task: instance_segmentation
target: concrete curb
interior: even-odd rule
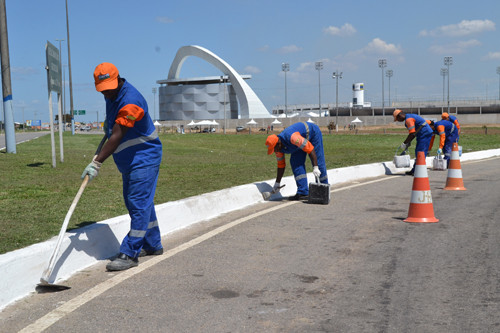
[[[266,181],[238,186],[176,201],[162,204],[156,206],[159,225],[163,236],[196,223],[214,218],[228,212],[244,208],[263,201],[262,192],[271,190],[275,179]],[[103,221],[66,233],[51,280],[51,282],[58,282],[67,279],[77,272],[82,270],[100,261],[112,257],[118,253],[121,241],[129,230],[130,219],[128,215],[123,215]],[[0,295],[0,310],[35,291],[35,289],[53,251],[57,239],[57,235],[48,241],[0,255],[0,284],[7,287]],[[396,169],[392,162],[383,162],[328,170],[330,184],[335,185],[360,179],[400,173],[409,169]],[[465,161],[483,159],[500,155],[500,149],[461,154],[461,161]],[[295,194],[296,186],[293,177],[285,177],[281,183],[286,185],[279,194],[274,195],[271,199],[275,199],[282,195],[287,196]],[[432,157],[427,157],[427,166],[432,166]],[[314,181],[312,174],[308,174],[308,182]]]

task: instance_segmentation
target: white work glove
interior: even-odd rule
[[[438,148],[437,153],[438,155],[442,155],[443,152],[441,148]]]
[[[410,145],[408,145],[403,142],[400,146],[400,149],[404,151],[405,149],[406,151],[406,148]]]
[[[280,192],[280,184],[279,182],[275,182],[275,183],[273,187],[272,193],[275,194]]]
[[[318,166],[314,166],[313,169],[313,173],[316,178],[319,178],[321,174],[321,171],[320,171]]]
[[[87,166],[82,174],[81,179],[85,179],[84,178],[88,173],[89,179],[90,182],[93,178],[97,177],[99,171],[102,164],[102,163],[95,161],[95,157],[92,162]]]

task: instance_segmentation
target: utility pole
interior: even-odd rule
[[[5,133],[6,151],[8,153],[16,153],[15,129],[14,124],[12,104],[12,92],[11,83],[10,66],[9,49],[6,16],[6,7],[5,0],[0,0],[0,48],[1,64],[2,86],[3,98],[4,120]]]
[[[68,5],[67,0],[65,1],[66,5],[66,15],[67,35],[68,57],[68,65],[69,79],[70,101],[71,126],[72,134],[73,136],[75,133],[74,110],[73,104],[73,100],[72,79],[71,63],[70,46],[70,39],[69,26],[68,9]]]

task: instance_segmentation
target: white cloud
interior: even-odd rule
[[[480,44],[482,43],[477,40],[473,39],[466,41],[460,41],[455,43],[443,45],[435,45],[430,47],[430,51],[436,54],[459,54],[463,53],[467,51],[467,49],[478,46],[482,45]]]
[[[260,73],[261,71],[258,67],[252,66],[246,66],[244,69],[245,72],[255,74]]]
[[[287,45],[289,46],[284,46],[278,49],[278,53],[286,54],[290,53],[294,53],[298,52],[302,50],[303,49],[295,45]]]
[[[500,52],[489,52],[487,55],[481,58],[483,60],[500,60]]]
[[[461,37],[481,33],[487,31],[492,31],[496,30],[495,23],[491,21],[486,19],[487,20],[463,20],[457,24],[445,25],[429,31],[423,30],[418,34],[424,37],[428,36],[435,37],[443,36],[450,37]]]
[[[157,15],[156,20],[157,22],[166,24],[173,23],[174,21],[173,19],[163,16],[164,17],[158,16]]]
[[[401,47],[393,44],[390,44],[384,41],[379,38],[375,38],[364,48],[362,49],[362,53],[371,53],[384,55],[387,54],[397,55],[402,53]]]
[[[356,33],[356,29],[350,24],[349,23],[345,23],[342,27],[329,26],[329,27],[323,29],[323,32],[330,35],[337,36],[348,36],[352,35]]]

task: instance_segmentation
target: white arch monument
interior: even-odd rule
[[[230,82],[234,89],[240,106],[240,118],[271,118],[272,116],[255,93],[237,72],[227,63],[222,59],[210,51],[202,47],[194,45],[189,46],[184,46],[179,49],[171,65],[168,76],[168,79],[179,79],[179,74],[183,64],[187,57],[192,56],[198,57],[208,62],[217,68],[222,72],[229,77]]]

